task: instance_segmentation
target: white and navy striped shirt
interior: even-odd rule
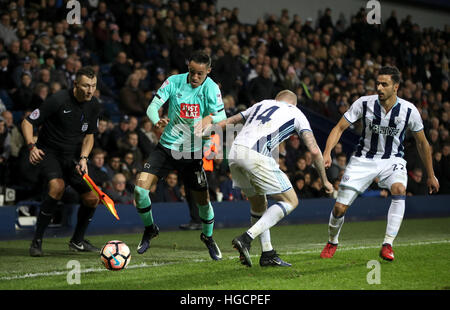
[[[243,145],[260,153],[267,156],[271,156],[273,151],[280,143],[288,138],[296,132],[299,134],[305,130],[312,131],[309,122],[303,113],[296,107],[287,103],[274,100],[264,100],[243,111],[241,114],[245,120],[244,126],[234,140],[234,144]]]
[[[423,125],[421,117],[416,107],[411,103],[398,97],[394,106],[386,113],[384,109],[380,104],[378,100],[378,95],[364,96],[355,101],[344,115],[345,118],[348,122],[353,123],[360,119],[362,120],[362,132],[360,140],[355,152],[354,156],[358,157],[388,159],[393,156],[400,157],[404,157],[404,148],[403,144],[407,129],[416,132],[423,130]]]

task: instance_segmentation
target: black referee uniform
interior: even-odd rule
[[[56,178],[63,179],[66,185],[71,185],[80,195],[90,191],[90,187],[85,183],[77,171],[74,161],[78,162],[80,155],[83,140],[87,134],[95,134],[97,130],[97,124],[100,111],[100,104],[94,96],[90,101],[80,102],[74,96],[73,89],[64,89],[52,95],[26,118],[34,127],[40,127],[36,147],[44,151],[43,160],[39,163],[41,173],[47,182]],[[38,219],[34,240],[38,239],[42,240],[44,232],[50,221],[58,201],[47,194],[42,203]],[[78,220],[72,240],[83,241],[84,233],[96,209],[86,207],[81,204],[78,214]]]

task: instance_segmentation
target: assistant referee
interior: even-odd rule
[[[62,198],[66,185],[70,184],[80,195],[81,201],[77,217],[77,222],[74,233],[69,243],[69,248],[75,251],[92,252],[100,250],[84,239],[85,232],[93,216],[99,201],[97,197],[84,182],[81,176],[81,171],[88,172],[87,161],[94,143],[94,135],[97,130],[97,125],[100,109],[100,103],[93,95],[96,89],[97,79],[95,72],[91,67],[84,67],[77,71],[73,88],[59,91],[48,98],[22,122],[22,130],[30,151],[29,158],[30,163],[34,165],[40,165],[42,175],[48,183],[48,192],[42,202],[36,225],[36,230],[29,251],[31,256],[43,256],[42,247],[42,241],[44,233],[50,222],[58,201]],[[33,126],[40,128],[36,144],[34,144],[33,131]]]

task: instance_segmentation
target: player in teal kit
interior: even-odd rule
[[[164,82],[158,90],[147,110],[147,115],[157,128],[165,128],[155,151],[151,154],[142,171],[137,175],[134,193],[137,210],[145,226],[145,230],[141,241],[137,249],[138,254],[142,254],[150,247],[150,240],[158,235],[159,231],[153,219],[149,194],[150,187],[160,179],[165,177],[170,170],[177,170],[186,187],[190,189],[199,209],[199,214],[202,220],[202,232],[200,237],[207,247],[211,258],[219,261],[222,257],[220,250],[212,237],[214,221],[214,212],[209,198],[208,187],[202,161],[202,139],[194,137],[194,128],[210,122],[215,123],[225,120],[226,116],[219,87],[212,79],[207,76],[211,70],[211,58],[203,52],[194,52],[189,61],[188,68],[190,72],[171,76]],[[159,118],[158,110],[167,100],[169,103],[168,118]]]

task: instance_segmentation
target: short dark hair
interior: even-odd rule
[[[76,76],[75,80],[77,81],[83,76],[85,76],[91,79],[95,77],[96,77],[96,73],[92,66],[81,67],[76,73]]]
[[[395,84],[399,84],[400,82],[400,72],[397,67],[391,66],[383,66],[379,71],[378,75],[390,75],[391,77],[391,78]]]
[[[200,64],[206,64],[208,68],[209,67],[211,66],[211,59],[209,55],[203,51],[202,50],[198,50],[198,51],[193,52],[189,58],[189,62],[193,61]]]

